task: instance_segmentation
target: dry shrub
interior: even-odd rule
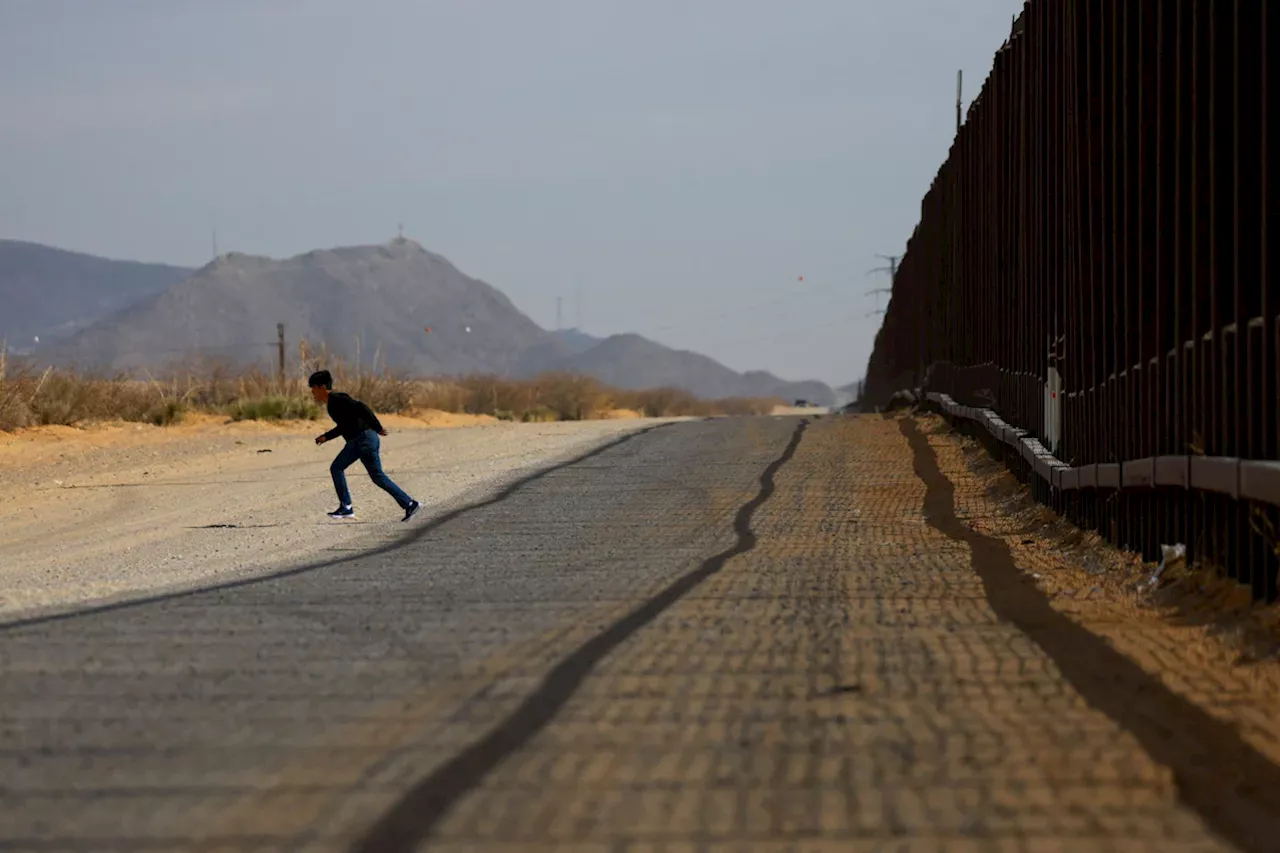
[[[189,405],[183,400],[170,398],[155,405],[148,411],[146,421],[156,426],[166,426],[179,423],[184,419],[186,414],[190,409]]]
[[[524,412],[520,419],[524,422],[531,423],[541,423],[554,422],[560,420],[559,412],[547,406],[538,405]]]
[[[557,412],[559,420],[583,420],[592,418],[613,407],[613,396],[605,386],[594,378],[578,374],[566,373],[548,373],[535,378],[531,383],[533,396],[538,406]],[[525,410],[533,409],[532,405]]]
[[[462,413],[466,411],[471,392],[456,381],[446,380],[427,380],[416,383],[414,390],[413,409],[429,409],[453,413]]]
[[[301,397],[306,388],[296,377],[286,377],[284,381],[277,375],[256,367],[238,369],[222,361],[205,359],[191,359],[170,369],[163,380],[151,379],[151,384],[163,390],[166,398],[181,399],[191,407],[201,410],[219,412],[247,400],[257,400],[272,397]]]
[[[5,347],[0,344],[0,430],[11,430],[29,426],[48,425],[72,426],[85,421],[121,420],[165,425],[179,421],[188,409],[185,399],[169,394],[166,388],[156,383],[130,379],[124,376],[102,377],[49,368],[38,374],[27,365],[15,365],[8,357]]]
[[[682,417],[696,415],[701,402],[694,395],[682,389],[666,387],[637,391],[629,391],[621,393],[618,398],[618,405],[622,408],[635,410],[647,417]]]
[[[22,365],[15,364],[9,359],[6,342],[0,342],[0,430],[10,431],[30,425],[31,414],[29,404],[35,392],[36,383],[29,369]]]
[[[386,373],[382,374],[360,374],[351,384],[345,384],[341,387],[353,396],[365,402],[376,411],[395,413],[404,413],[414,408],[416,383],[406,378]]]
[[[70,426],[86,420],[110,420],[145,421],[153,407],[164,400],[162,394],[148,384],[136,381],[83,376],[54,370],[46,373],[38,391],[29,403],[34,423],[42,425],[61,425]]]
[[[376,411],[391,413],[404,413],[416,408],[428,408],[420,400],[423,382],[390,371],[385,365],[378,367],[382,357],[376,352],[371,368],[367,370],[358,363],[353,365],[344,359],[330,354],[326,345],[313,350],[304,339],[299,345],[300,369],[296,382],[295,394],[309,394],[305,379],[312,373],[321,369],[329,370],[334,380],[335,387],[363,401]],[[286,388],[277,393],[286,393],[291,390]]]
[[[268,396],[256,399],[244,399],[230,405],[227,409],[227,413],[233,421],[254,420],[262,421],[297,420],[317,420],[322,412],[313,400],[301,397]]]
[[[534,393],[527,384],[491,375],[472,375],[457,380],[457,384],[463,390],[461,411],[469,414],[488,415],[507,420],[518,420],[520,415],[534,405]]]
[[[783,400],[770,398],[728,398],[716,400],[703,400],[682,389],[669,387],[636,391],[621,392],[617,399],[619,407],[637,411],[647,417],[701,417],[724,416],[756,416],[770,414],[775,407],[783,404]]]
[[[426,409],[491,416],[511,421],[538,422],[591,419],[618,408],[634,410],[648,417],[767,414],[778,401],[741,399],[702,401],[682,389],[664,388],[640,391],[618,391],[588,376],[553,372],[522,381],[484,374],[457,378],[416,378],[391,372],[375,358],[373,367],[367,370],[330,355],[325,347],[313,351],[303,340],[296,365],[285,377],[258,367],[239,369],[215,360],[192,358],[172,364],[163,376],[141,379],[120,375],[107,377],[62,370],[34,371],[29,364],[15,362],[0,343],[0,431],[45,424],[73,425],[87,421],[126,420],[164,425],[177,422],[189,411],[222,413],[236,420],[316,419],[323,413],[312,401],[305,379],[317,369],[329,369],[337,386],[382,413],[404,413]]]

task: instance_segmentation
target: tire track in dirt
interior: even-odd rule
[[[490,772],[544,729],[572,697],[600,661],[704,581],[719,572],[731,559],[751,551],[758,541],[751,525],[754,514],[774,494],[776,473],[794,457],[809,423],[805,419],[796,427],[786,448],[761,474],[759,492],[736,512],[734,526],[737,540],[732,547],[713,556],[577,648],[550,671],[533,693],[495,728],[417,783],[351,848],[352,853],[410,853],[431,835],[437,825],[463,797],[480,785]]]

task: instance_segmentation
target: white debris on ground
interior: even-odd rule
[[[1156,587],[1165,573],[1172,566],[1184,566],[1186,559],[1186,544],[1179,543],[1174,545],[1160,545],[1162,556],[1159,565],[1147,583],[1149,587]]]

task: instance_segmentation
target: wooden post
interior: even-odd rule
[[[277,323],[278,341],[278,362],[279,380],[282,394],[284,390],[286,372],[286,357],[285,342],[284,323]]]

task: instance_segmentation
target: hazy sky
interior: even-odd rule
[[[554,327],[557,295],[565,296],[565,326],[577,321],[575,293],[581,293],[583,326],[594,334],[632,331],[711,355],[738,369],[766,368],[786,377],[846,382],[862,374],[879,320],[865,291],[888,281],[866,275],[879,254],[899,254],[918,216],[919,202],[952,142],[956,69],[965,69],[966,104],[984,79],[1021,0],[0,0],[0,235],[115,257],[199,265],[209,260],[215,224],[221,249],[283,257],[318,247],[385,242],[403,220],[407,235],[504,291],[539,323]]]

